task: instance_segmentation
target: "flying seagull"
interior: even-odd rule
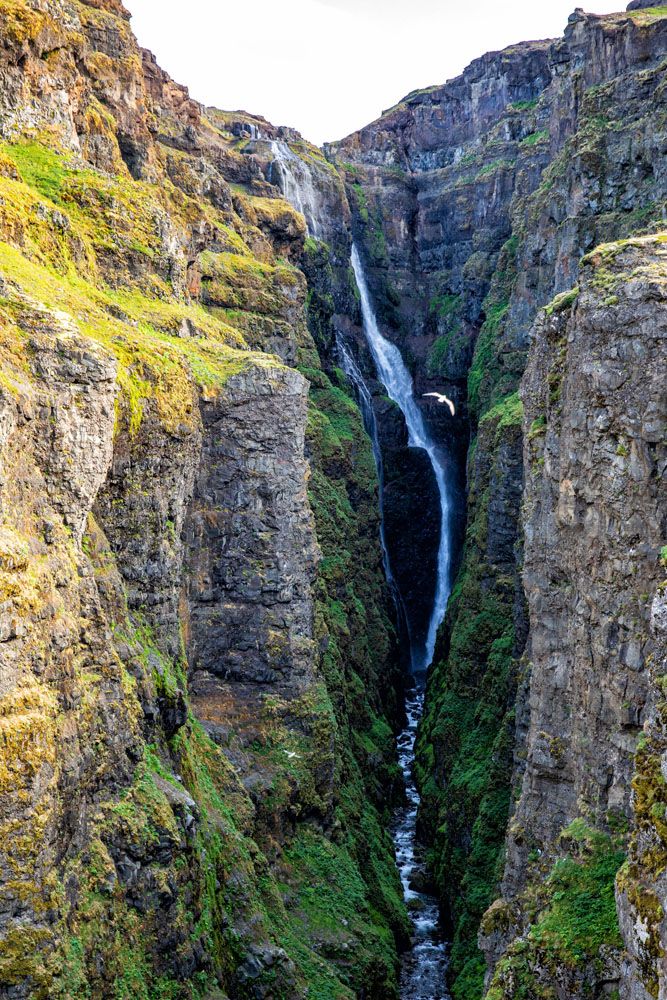
[[[447,396],[437,392],[432,392],[423,394],[424,397],[435,397],[440,404],[447,404],[453,417],[455,414],[455,405]]]

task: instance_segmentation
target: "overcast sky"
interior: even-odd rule
[[[474,57],[521,40],[559,36],[577,0],[333,0],[124,0],[133,13],[133,26],[141,44],[153,50],[160,64],[180,83],[187,84],[194,99],[229,110],[243,109],[266,117],[275,124],[295,127],[314,143],[339,139],[372,120],[411,90],[443,82],[459,73]],[[586,10],[603,13],[626,6],[610,0],[588,0]]]

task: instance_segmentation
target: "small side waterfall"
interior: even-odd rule
[[[446,474],[413,393],[412,379],[404,363],[399,349],[382,335],[379,329],[358,250],[353,246],[352,263],[361,300],[364,333],[375,362],[379,376],[388,394],[401,409],[407,426],[410,446],[421,448],[428,454],[439,490],[441,516],[436,591],[425,650],[413,650],[412,668],[419,681],[407,698],[406,709],[408,722],[398,741],[399,760],[405,780],[407,804],[397,812],[393,828],[397,864],[413,927],[412,947],[403,960],[400,988],[402,1000],[448,1000],[449,994],[446,987],[447,947],[440,928],[438,900],[422,889],[426,870],[422,849],[417,836],[417,818],[420,799],[413,775],[415,741],[423,709],[425,692],[423,676],[433,659],[437,631],[444,617],[450,592],[451,548],[450,517],[453,505]],[[348,374],[357,387],[362,408],[372,410],[372,402],[367,388],[352,369]],[[376,427],[373,439],[373,417],[370,426],[376,460],[381,464]],[[382,484],[382,466],[378,463],[378,473]]]
[[[382,451],[380,445],[378,426],[372,403],[372,396],[357,362],[352,353],[341,337],[337,335],[336,346],[341,367],[356,390],[357,399],[362,415],[364,426],[370,439],[380,487],[379,492],[380,520],[380,536],[385,576],[389,586],[400,622],[407,636],[409,637],[409,623],[401,594],[393,573],[386,537],[382,484],[384,480]]]
[[[340,336],[336,338],[336,345],[342,369],[356,389],[358,401],[362,414],[365,429],[371,440],[371,444],[378,475],[378,483],[383,484],[383,459],[380,446],[377,422],[372,404],[372,396],[356,361],[351,352]],[[391,567],[388,551],[383,513],[383,504],[382,491],[380,488],[380,534],[385,574],[390,587],[397,597],[398,592]]]
[[[441,519],[437,566],[438,566],[435,600],[430,620],[425,651],[414,650],[412,667],[413,673],[417,674],[427,669],[433,658],[438,628],[443,621],[450,592],[451,542],[449,527],[452,505],[452,501],[445,471],[438,454],[437,446],[429,434],[422,414],[414,397],[412,379],[404,363],[399,349],[381,334],[372,305],[369,291],[358,250],[353,245],[352,254],[352,264],[361,300],[364,332],[377,367],[378,374],[389,396],[400,408],[404,416],[409,436],[409,446],[423,449],[429,457],[435,477],[440,499]]]
[[[270,182],[279,187],[285,199],[305,217],[309,233],[316,238],[321,234],[318,217],[318,199],[311,172],[308,166],[290,147],[286,141],[273,140],[270,144],[274,159],[271,165]]]

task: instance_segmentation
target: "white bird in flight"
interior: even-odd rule
[[[424,397],[435,397],[440,404],[447,404],[453,417],[455,414],[455,405],[447,396],[437,392],[431,392],[423,394]]]

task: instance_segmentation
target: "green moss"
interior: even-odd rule
[[[514,161],[510,161],[502,159],[498,159],[484,165],[478,173],[475,178],[476,181],[486,179],[501,171],[505,171],[512,170],[515,165]]]
[[[531,441],[542,436],[546,433],[547,423],[547,419],[545,415],[541,415],[532,421],[528,434],[528,440]]]
[[[517,111],[523,111],[532,110],[536,107],[538,102],[538,98],[533,98],[535,99],[514,102],[514,103],[510,105],[510,109]]]
[[[518,391],[507,396],[484,414],[482,420],[486,422],[492,422],[496,424],[496,432],[499,433],[509,427],[522,427],[524,413],[523,406]]]
[[[447,361],[455,330],[437,338],[431,347],[429,353],[427,360],[427,374],[432,378],[445,375],[447,371]]]
[[[452,294],[447,292],[441,292],[434,295],[429,304],[429,311],[438,317],[443,320],[447,320],[458,312],[461,302],[461,296]]]
[[[560,313],[572,308],[579,296],[579,287],[575,286],[573,289],[559,294],[544,308],[547,316]]]
[[[622,947],[615,902],[615,879],[625,856],[621,839],[591,828],[580,817],[561,833],[562,854],[546,873],[539,872],[539,878],[526,905],[534,916],[527,934],[512,944],[497,967],[486,999],[499,1000],[510,997],[550,998],[556,994],[543,976],[537,977],[537,969],[559,969],[561,978],[570,976],[586,994],[594,995],[598,987],[597,976],[610,950]]]
[[[361,220],[364,224],[368,224],[370,217],[367,195],[364,188],[361,183],[355,182],[351,187],[355,204],[356,210]]]
[[[539,144],[546,143],[549,139],[549,131],[545,129],[545,130],[536,131],[528,135],[521,141],[520,146],[523,147],[532,147]]]
[[[597,955],[603,946],[622,947],[615,904],[614,886],[616,875],[625,857],[623,849],[614,844],[609,836],[590,828],[581,819],[574,822],[562,833],[562,838],[573,845],[571,852],[556,862],[547,879],[548,906],[531,931],[531,937],[542,947],[547,946],[563,952],[573,962],[585,961],[588,957]]]
[[[500,329],[509,307],[508,302],[500,302],[490,306],[487,311],[487,316],[479,335],[475,349],[473,360],[468,375],[468,400],[471,411],[479,414],[482,397],[482,382],[493,378],[493,372],[496,342]]]

